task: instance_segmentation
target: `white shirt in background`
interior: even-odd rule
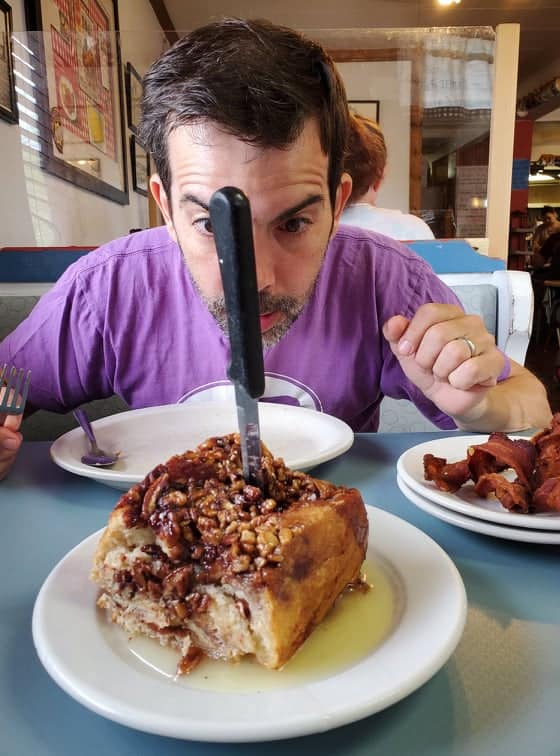
[[[404,213],[400,210],[380,208],[367,203],[356,203],[346,207],[342,213],[341,223],[369,229],[398,240],[418,240],[435,239],[434,234],[426,223],[415,215]]]

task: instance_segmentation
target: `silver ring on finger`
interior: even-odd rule
[[[461,337],[457,337],[453,340],[461,340],[465,342],[469,349],[470,353],[470,358],[474,358],[477,354],[477,350],[475,345],[472,340],[465,336],[459,336]]]

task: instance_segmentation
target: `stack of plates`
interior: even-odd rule
[[[551,513],[524,515],[507,511],[497,500],[480,498],[475,492],[473,483],[469,482],[453,494],[438,490],[433,483],[424,480],[423,456],[428,453],[445,458],[451,463],[466,458],[468,446],[484,443],[488,438],[480,435],[447,437],[426,442],[413,447],[401,455],[397,463],[397,482],[402,493],[416,506],[439,519],[465,529],[505,539],[544,544],[560,544],[560,514]]]

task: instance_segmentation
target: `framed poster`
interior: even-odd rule
[[[121,204],[128,204],[128,191],[124,128],[118,17],[116,0],[26,0],[25,10],[28,28],[40,32],[28,35],[34,54],[39,60],[39,69],[34,76],[39,105],[41,137],[41,165],[47,171],[86,190],[96,193]]]
[[[18,123],[18,115],[15,89],[11,42],[12,26],[12,15],[11,8],[4,0],[0,0],[0,117],[7,121],[14,123]]]
[[[350,109],[355,111],[361,115],[374,121],[379,124],[380,112],[380,100],[349,100],[348,103]]]
[[[134,136],[130,136],[130,152],[132,172],[133,190],[144,196],[148,196],[148,183],[150,175],[150,156],[137,140]]]
[[[138,134],[138,127],[140,122],[141,112],[142,84],[142,78],[129,61],[126,65],[125,78],[126,106],[128,127],[134,134]]]

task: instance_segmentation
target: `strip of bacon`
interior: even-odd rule
[[[475,490],[478,495],[485,498],[492,494],[496,497],[505,508],[511,511],[521,513],[527,513],[530,511],[531,499],[531,492],[527,487],[515,482],[508,481],[505,477],[498,473],[483,474],[479,479],[475,486]]]
[[[447,459],[436,457],[431,454],[426,454],[423,459],[424,467],[424,476],[425,480],[433,481],[438,489],[447,492],[455,492],[471,477],[467,459],[454,463],[447,463]]]
[[[469,448],[469,468],[472,476],[476,483],[480,476],[480,469],[485,466],[480,464],[479,453],[484,452],[494,458],[495,467],[493,472],[509,468],[514,470],[520,483],[526,487],[531,488],[533,470],[535,465],[537,454],[535,447],[530,440],[523,439],[515,440],[510,439],[504,432],[491,433],[487,442]],[[471,465],[471,459],[475,454],[476,449],[478,453]],[[481,473],[486,474],[487,470]]]
[[[538,513],[551,512],[556,512],[560,513],[560,477],[551,477],[544,481],[544,483],[534,492],[532,502],[532,510]]]

